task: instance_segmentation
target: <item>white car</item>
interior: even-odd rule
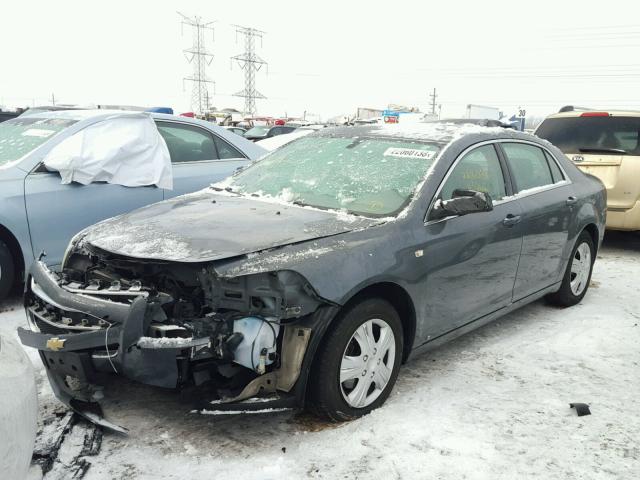
[[[0,463],[1,467],[0,478],[20,480],[26,478],[30,464],[37,431],[37,397],[34,373],[32,365],[24,350],[19,344],[5,336],[0,335]]]

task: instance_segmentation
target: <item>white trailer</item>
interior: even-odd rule
[[[473,119],[483,119],[500,120],[500,110],[494,107],[471,104],[468,104],[466,118]]]

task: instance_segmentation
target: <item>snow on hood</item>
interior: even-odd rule
[[[205,190],[152,205],[100,223],[88,229],[81,241],[112,253],[129,257],[167,261],[202,262],[231,258],[281,246],[339,234],[381,223],[382,221],[363,217],[347,218],[339,213],[268,202],[240,196],[221,195],[211,190]]]
[[[131,187],[155,185],[161,188],[172,189],[173,184],[171,163],[169,151],[152,118],[146,113],[117,116],[94,124],[65,139],[51,150],[44,159],[44,164],[50,170],[57,171],[61,174],[63,184],[77,182],[85,185],[99,181]]]

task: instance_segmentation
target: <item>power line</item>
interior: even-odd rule
[[[244,38],[244,45],[245,49],[244,53],[231,57],[232,63],[234,59],[244,71],[244,89],[233,95],[245,98],[244,111],[245,115],[256,115],[256,99],[263,99],[267,98],[256,89],[255,80],[255,73],[268,63],[255,53],[255,39],[258,38],[262,41],[263,36],[265,32],[249,27],[245,27],[236,25],[236,35],[241,34]]]
[[[434,86],[433,93],[429,95],[431,98],[431,114],[434,115],[435,115],[436,105],[436,100],[437,96],[436,89]]]
[[[191,106],[193,110],[201,114],[209,109],[209,96],[207,84],[213,84],[215,90],[215,82],[209,80],[206,74],[206,67],[210,65],[213,59],[213,54],[208,52],[205,45],[205,32],[210,30],[212,42],[213,40],[213,22],[203,22],[201,17],[197,16],[190,18],[177,11],[182,18],[182,26],[187,25],[193,29],[193,46],[189,49],[185,49],[184,53],[189,63],[193,63],[193,72],[192,76],[184,78],[184,81],[189,81],[193,83],[191,102]]]

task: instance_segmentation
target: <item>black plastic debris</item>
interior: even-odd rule
[[[590,415],[591,413],[588,405],[584,403],[570,403],[570,408],[574,408],[575,409],[578,416],[581,416]]]
[[[75,412],[64,412],[45,418],[37,437],[32,458],[32,464],[40,465],[43,480],[80,480],[85,476],[92,463],[87,458],[99,454],[102,442],[102,428],[87,421]],[[81,446],[77,444],[76,440],[65,441],[70,437],[82,438]]]

